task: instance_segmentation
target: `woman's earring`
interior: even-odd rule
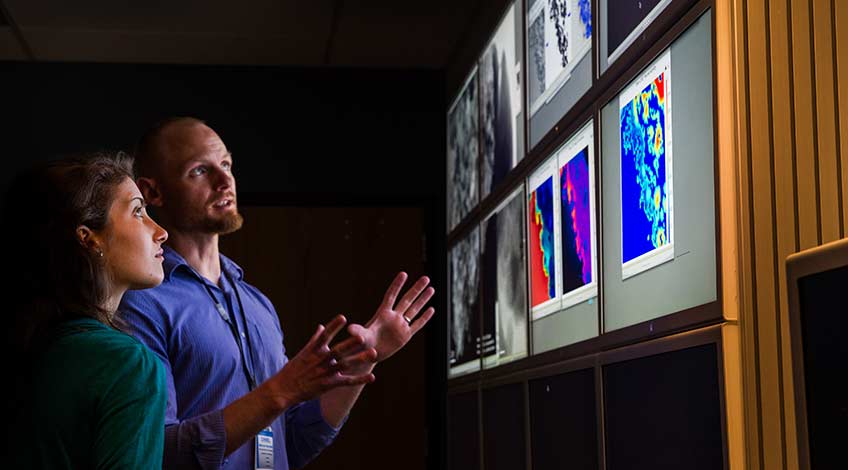
[[[97,249],[98,256],[102,258],[104,255],[103,251],[101,249]]]

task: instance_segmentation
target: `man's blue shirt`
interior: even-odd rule
[[[226,436],[221,409],[249,392],[248,381],[239,349],[230,326],[218,310],[210,294],[225,308],[231,321],[236,322],[248,369],[259,385],[277,372],[287,363],[280,324],[274,308],[267,297],[243,280],[243,271],[236,263],[221,254],[222,275],[219,287],[201,276],[174,250],[166,246],[164,250],[164,282],[153,289],[129,291],[124,295],[119,311],[130,332],[162,359],[167,371],[168,404],[166,410],[164,468],[214,468],[253,469],[254,441],[250,441],[225,458]],[[334,439],[338,431],[324,421],[317,400],[311,400],[289,410],[273,423],[275,469],[301,468]],[[239,296],[245,311],[243,317],[239,305]]]

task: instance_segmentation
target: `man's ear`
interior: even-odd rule
[[[147,204],[156,207],[161,207],[163,203],[162,198],[162,194],[158,185],[155,179],[147,177],[140,177],[135,181]]]

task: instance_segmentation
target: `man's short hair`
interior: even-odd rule
[[[138,141],[133,152],[134,162],[134,171],[137,177],[148,177],[155,176],[157,168],[161,161],[162,155],[161,137],[165,130],[172,125],[179,123],[200,124],[205,124],[205,121],[194,117],[186,116],[172,116],[160,120],[149,126]]]

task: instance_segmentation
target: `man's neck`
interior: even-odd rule
[[[169,237],[167,244],[184,258],[188,265],[192,267],[195,271],[216,285],[220,282],[221,271],[218,242],[219,238],[218,234],[194,233],[183,233],[169,230]]]

